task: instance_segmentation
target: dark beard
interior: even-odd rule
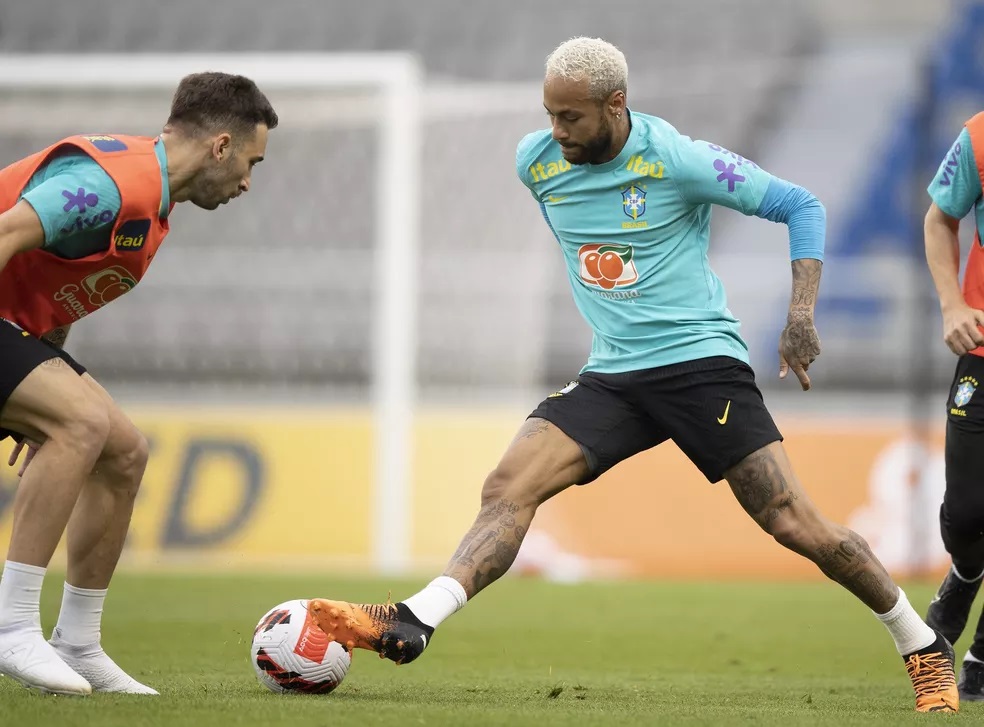
[[[612,145],[613,133],[611,128],[606,122],[599,131],[598,135],[590,141],[582,146],[583,151],[581,160],[571,163],[576,165],[587,164],[595,164],[609,161],[608,157]]]

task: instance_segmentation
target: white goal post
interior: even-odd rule
[[[418,259],[422,137],[420,100],[422,80],[421,65],[413,55],[401,53],[176,54],[0,55],[0,91],[162,90],[175,88],[183,75],[210,70],[242,74],[254,80],[261,89],[303,91],[377,89],[379,94],[378,129],[380,143],[376,174],[380,196],[387,201],[376,221],[374,253],[378,266],[377,312],[373,319],[371,376],[374,443],[374,494],[370,516],[374,566],[386,573],[405,571],[410,560],[413,417],[416,390],[417,278]]]

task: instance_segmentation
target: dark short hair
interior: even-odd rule
[[[252,80],[243,76],[216,72],[204,72],[188,75],[181,80],[173,97],[168,124],[192,133],[223,128],[246,133],[251,131],[260,123],[272,129],[278,125],[278,117],[269,101]]]

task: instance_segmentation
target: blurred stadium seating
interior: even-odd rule
[[[413,50],[421,56],[432,86],[426,105],[420,362],[423,383],[523,386],[566,377],[579,368],[590,338],[572,306],[565,278],[535,208],[516,181],[512,160],[517,139],[544,123],[537,92],[544,54],[561,41],[580,32],[606,36],[630,50],[633,104],[665,114],[688,133],[747,148],[754,145],[757,126],[780,97],[812,35],[810,17],[793,6],[758,0],[737,5],[726,0],[697,5],[683,0],[654,4],[631,0],[612,13],[598,4],[556,2],[472,4],[435,0],[417,3],[359,2],[143,2],[90,1],[79,5],[55,0],[10,5],[0,17],[3,50],[14,52]],[[321,132],[284,131],[271,142],[270,161],[258,170],[248,211],[230,208],[212,217],[178,209],[173,233],[150,278],[121,306],[105,310],[77,334],[77,355],[109,380],[199,381],[218,380],[325,382],[362,385],[367,380],[374,206],[387,203],[374,194],[374,138],[366,124]],[[0,158],[12,160],[51,141],[50,131],[0,136]],[[454,99],[470,83],[488,91],[480,105]],[[770,21],[743,22],[751,12]]]
[[[419,355],[421,384],[438,387],[549,388],[577,373],[590,338],[573,305],[556,251],[531,202],[515,179],[512,155],[518,138],[543,124],[538,88],[544,55],[560,41],[577,34],[599,35],[619,44],[629,56],[631,105],[664,117],[694,138],[706,138],[768,161],[787,122],[815,83],[817,60],[832,43],[877,45],[890,32],[896,44],[928,40],[944,11],[910,3],[869,3],[861,9],[844,2],[789,3],[783,0],[622,1],[614,5],[554,0],[492,3],[286,0],[275,4],[255,1],[33,0],[0,9],[0,48],[3,52],[320,51],[410,50],[420,55],[426,71],[422,241]],[[375,147],[370,112],[317,129],[285,127],[271,139],[270,161],[258,170],[252,195],[214,216],[179,208],[173,233],[147,280],[121,305],[105,310],[76,333],[72,350],[108,383],[241,383],[257,385],[328,384],[363,390],[370,371],[368,324],[371,315],[374,217],[387,201],[374,192]],[[753,360],[770,362],[785,290],[783,250],[746,241],[759,235],[725,213],[715,230],[715,255],[727,239],[729,248],[714,262],[730,287],[753,348]],[[834,262],[825,278],[827,359],[818,375],[834,387],[903,386],[906,375],[869,375],[856,367],[858,335],[876,336],[874,348],[888,344],[899,310],[889,286],[877,286],[876,297],[854,300],[854,277]],[[5,123],[0,130],[0,160],[12,160],[76,129],[74,116],[32,125]],[[857,255],[856,226],[837,222],[853,208],[825,199],[832,214],[832,254]],[[140,115],[120,112],[118,131],[153,133],[162,119],[145,126]],[[863,209],[880,179],[858,179],[850,186]],[[780,275],[774,291],[764,293],[760,260],[768,258]],[[875,169],[890,150],[855,149],[843,138],[847,156],[871,155]],[[842,186],[831,159],[822,181]],[[783,175],[812,186],[793,171]]]
[[[591,338],[575,310],[556,244],[514,171],[514,146],[525,133],[545,125],[540,89],[543,57],[567,37],[584,34],[611,39],[629,56],[631,107],[664,117],[691,137],[713,140],[814,191],[828,208],[829,235],[818,321],[825,353],[810,373],[822,396],[783,398],[796,383],[775,381],[775,345],[790,292],[785,228],[718,209],[710,252],[800,474],[829,516],[857,527],[891,568],[912,574],[944,564],[935,511],[943,489],[940,407],[954,361],[938,338],[938,316],[919,246],[926,183],[962,120],[984,105],[983,62],[975,42],[984,31],[984,2],[905,0],[624,0],[618,3],[548,0],[473,2],[462,0],[282,0],[33,0],[0,5],[0,53],[65,53],[65,77],[77,78],[72,59],[90,53],[411,51],[425,70],[420,268],[406,271],[419,281],[418,368],[424,403],[452,401],[474,407],[465,415],[422,407],[413,425],[414,462],[398,479],[414,515],[414,528],[395,540],[413,565],[443,563],[473,513],[478,487],[529,406],[577,374]],[[214,214],[178,207],[169,240],[139,288],[74,331],[68,347],[121,400],[152,442],[153,457],[128,550],[136,564],[207,555],[223,567],[309,558],[323,566],[374,562],[392,534],[380,514],[378,408],[366,407],[373,361],[370,333],[376,289],[375,225],[391,206],[379,183],[378,104],[371,94],[345,90],[322,98],[280,90],[273,96],[282,118],[248,196]],[[537,517],[547,546],[524,557],[554,560],[558,549],[603,561],[649,554],[640,571],[665,576],[696,572],[799,577],[806,563],[785,561],[749,522],[729,519],[735,508],[671,447],[639,457]],[[70,133],[156,133],[167,114],[167,94],[106,92],[87,78],[85,87],[66,92],[6,91],[0,119],[0,164],[12,161]],[[330,522],[313,553],[305,521],[311,501],[345,500],[352,516]],[[703,529],[710,550],[700,555],[678,545]],[[14,479],[0,480],[0,526],[14,492]],[[611,538],[583,538],[600,514]],[[929,411],[932,433],[910,430]],[[286,533],[271,550],[266,533]]]

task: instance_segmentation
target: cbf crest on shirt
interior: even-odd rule
[[[614,159],[603,164],[573,165],[563,158],[561,147],[546,129],[527,135],[517,148],[517,173],[532,193],[563,252],[576,305],[595,334],[586,370],[611,373],[661,366],[720,354],[748,362],[747,348],[739,333],[739,323],[728,309],[722,284],[710,267],[707,255],[712,204],[720,204],[747,214],[755,214],[773,177],[750,161],[715,144],[690,139],[659,118],[630,112],[631,131],[624,147]]]

